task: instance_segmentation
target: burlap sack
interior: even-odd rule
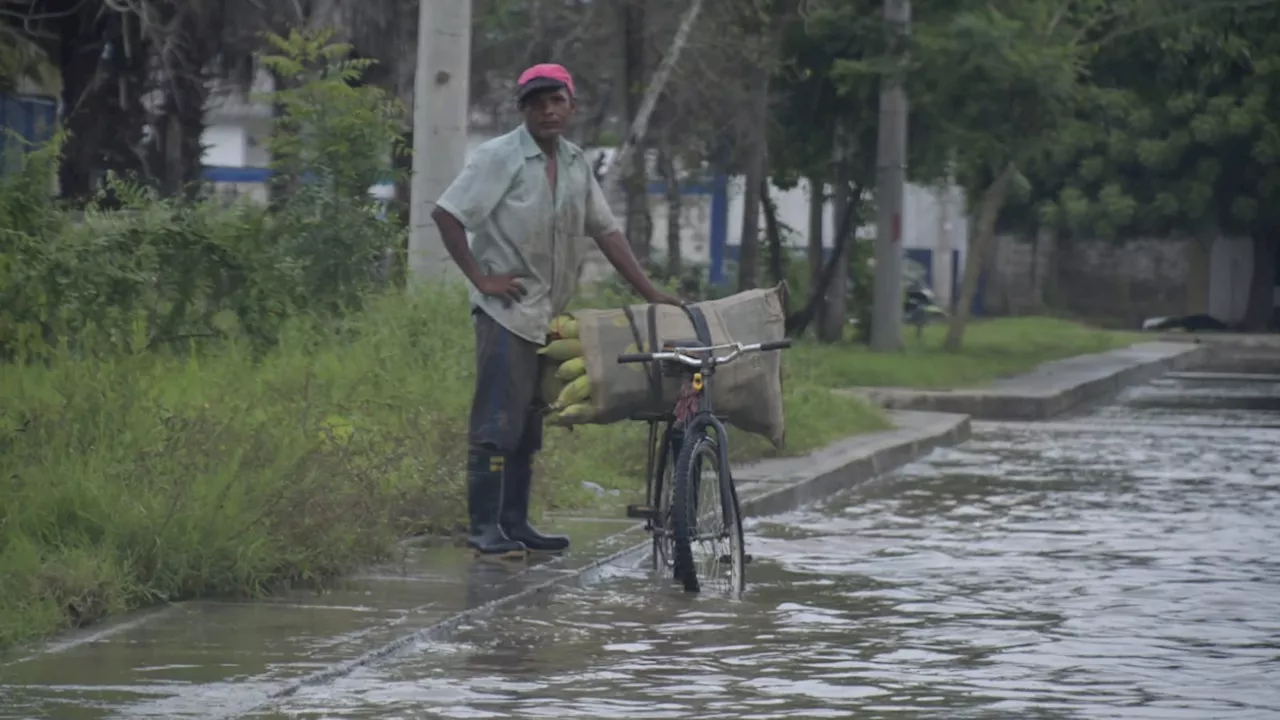
[[[661,398],[654,398],[648,363],[620,365],[616,359],[622,354],[649,351],[651,347],[648,320],[649,304],[630,307],[643,346],[638,348],[632,326],[622,309],[575,311],[595,411],[594,424],[607,424],[645,414],[668,412],[674,407],[683,379],[663,376]],[[780,351],[748,354],[718,369],[710,384],[714,412],[737,428],[766,437],[778,448],[785,438]],[[730,342],[756,343],[783,339],[785,330],[784,285],[770,289],[750,290],[725,298],[695,304],[705,316],[713,345]],[[685,310],[672,306],[654,306],[657,346],[668,340],[694,340],[698,336]]]

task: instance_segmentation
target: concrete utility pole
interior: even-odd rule
[[[472,0],[419,0],[419,25],[414,96],[414,153],[412,168],[408,272],[410,282],[462,276],[445,249],[438,229],[431,217],[435,202],[462,169],[467,151]]]
[[[906,176],[907,125],[907,100],[900,69],[887,78],[880,100],[877,159],[877,236],[875,250],[874,300],[871,349],[881,352],[893,352],[901,349],[902,306],[902,221]],[[910,0],[884,0],[884,19],[896,60],[903,60],[910,19]]]

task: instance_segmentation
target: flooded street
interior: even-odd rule
[[[49,647],[0,657],[0,720],[193,719],[648,718],[1280,718],[1280,377],[1177,372],[1128,391],[1110,404],[1045,423],[974,423],[971,441],[935,452],[873,483],[797,512],[748,523],[748,592],[743,598],[687,595],[649,572],[647,558],[602,566],[532,603],[465,618],[459,614],[556,576],[574,578],[569,565],[528,571],[472,562],[455,548],[419,548],[396,567],[375,568],[324,594],[293,592],[250,604],[212,600],[160,607],[54,641]],[[609,544],[627,520],[578,518],[568,530],[587,551],[565,558],[580,565],[636,543]]]
[[[822,507],[756,522],[748,527],[748,594],[740,600],[686,596],[639,568],[620,568],[602,582],[556,594],[537,606],[502,613],[459,629],[447,642],[429,643],[326,684],[304,688],[255,718],[881,718],[1280,718],[1280,472],[1276,470],[1277,417],[1262,401],[1210,407],[1198,398],[1279,397],[1280,389],[1269,383],[1166,379],[1129,392],[1115,403],[1082,416],[1041,424],[976,423],[973,440],[956,449],[941,450],[871,486],[838,496]]]

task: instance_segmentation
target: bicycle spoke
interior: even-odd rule
[[[674,519],[676,562],[675,573],[690,593],[702,590],[738,592],[743,588],[744,579],[742,539],[738,507],[729,478],[721,472],[719,447],[713,438],[704,436],[697,439],[679,459],[676,472],[677,492],[672,506],[679,510]]]
[[[718,458],[702,457],[697,464],[695,493],[696,503],[691,542],[694,560],[700,584],[710,588],[720,589],[729,586],[728,567],[731,563],[728,530],[723,527],[723,500],[721,496]]]

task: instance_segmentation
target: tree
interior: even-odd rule
[[[1129,234],[1189,233],[1203,237],[1224,233],[1250,237],[1254,244],[1254,263],[1245,326],[1256,331],[1271,326],[1280,225],[1280,100],[1273,91],[1280,79],[1280,8],[1274,3],[1242,2],[1205,4],[1213,8],[1172,4],[1151,8],[1128,24],[1099,34],[1089,68],[1096,86],[1062,136],[1053,161],[1039,179],[1045,189],[1037,199],[1037,220],[1062,232],[1107,237]]]
[[[848,247],[863,216],[863,191],[874,187],[876,118],[874,100],[877,78],[867,75],[838,82],[832,71],[839,62],[858,62],[877,54],[883,43],[879,35],[878,6],[874,0],[814,3],[789,18],[782,30],[781,57],[774,86],[781,88],[775,105],[774,126],[769,140],[773,158],[770,165],[774,182],[784,188],[795,187],[802,177],[807,180],[812,195],[809,256],[812,279],[809,299],[788,318],[788,334],[800,335],[816,320],[819,339],[830,343],[842,339],[847,311],[848,273],[844,270],[849,258]],[[838,199],[832,253],[823,263],[822,219],[828,184]],[[839,148],[835,141],[837,135],[844,141]]]
[[[44,49],[21,28],[5,23],[0,23],[0,93],[10,93],[15,91],[23,79],[39,79],[47,81],[52,69],[49,58]]]
[[[1079,31],[1093,21],[1101,2],[1058,3],[1047,0],[1009,0],[990,2],[938,0],[915,8],[906,81],[912,108],[912,176],[931,180],[954,175],[979,203],[979,221],[967,255],[958,310],[951,321],[945,347],[954,351],[960,347],[979,278],[992,247],[996,220],[1011,190],[1026,188],[1020,169],[1036,165],[1046,156],[1060,127],[1068,120],[1083,79],[1085,45]],[[881,57],[866,61],[838,60],[835,71],[838,82],[852,85],[894,70],[893,58]]]
[[[73,0],[0,0],[0,23],[3,27],[0,55],[17,72],[27,74],[40,57],[47,58],[50,70],[61,76],[61,124],[68,132],[58,170],[60,190],[64,196],[85,200],[92,194],[98,180],[108,168],[123,172],[144,172],[150,160],[144,131],[147,121],[144,78],[148,55],[138,24],[124,21],[124,14],[110,9],[102,3]]]
[[[646,62],[645,3],[640,0],[624,0],[620,5],[623,53],[623,81],[626,115],[630,119],[638,117],[644,98],[648,69]],[[636,138],[640,150],[631,156],[629,166],[618,170],[622,173],[625,192],[625,233],[637,258],[644,262],[649,261],[652,241],[652,221],[648,206],[648,169],[642,141]]]
[[[70,131],[58,175],[63,196],[87,200],[106,171],[135,175],[169,195],[190,189],[200,180],[205,109],[217,81],[223,81],[221,90],[246,92],[254,76],[255,56],[263,47],[263,32],[331,26],[343,29],[338,39],[353,43],[353,52],[382,61],[366,81],[379,83],[406,101],[412,85],[416,24],[412,5],[389,0],[321,0],[305,3],[263,3],[253,0],[0,0],[3,34],[0,43],[0,77],[6,65],[29,64],[36,48],[56,66],[62,77],[62,125]],[[27,43],[8,42],[12,37]]]

